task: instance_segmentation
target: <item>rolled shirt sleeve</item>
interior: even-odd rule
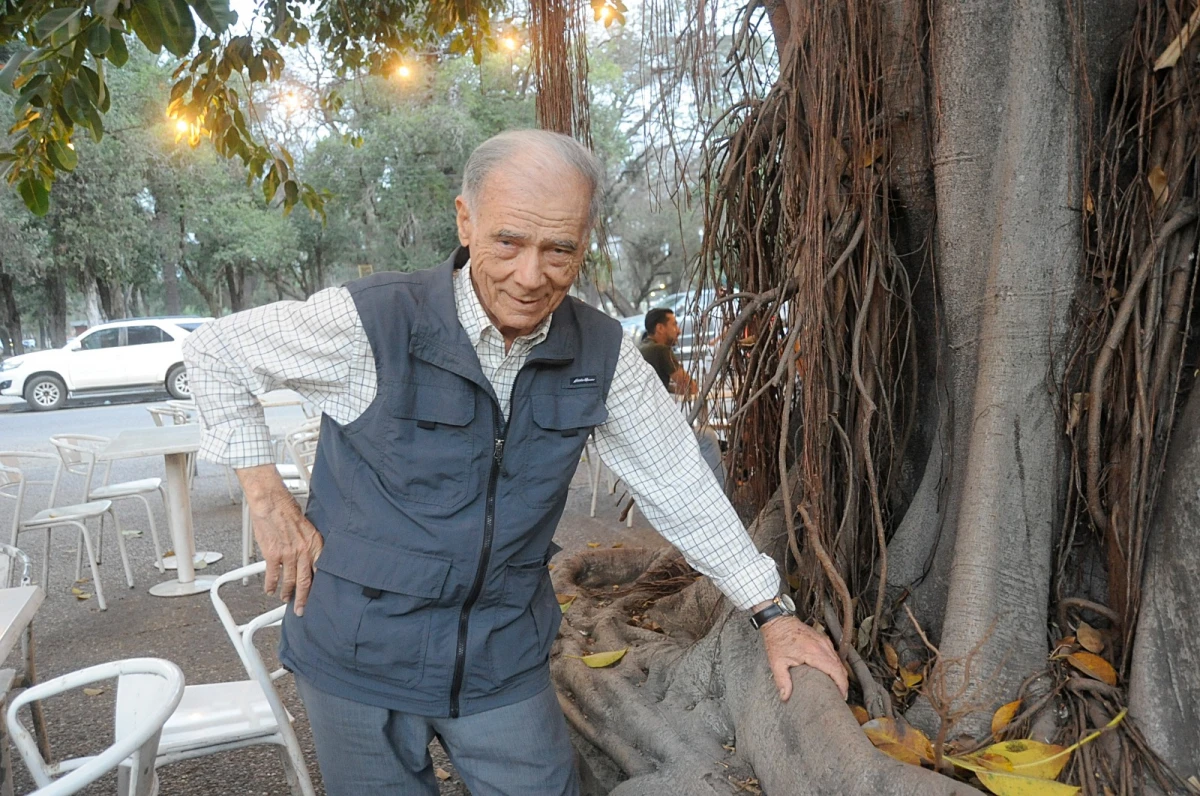
[[[630,340],[624,338],[607,402],[608,420],[594,431],[600,457],[629,486],[646,518],[699,571],[710,578],[737,607],[746,609],[776,597],[781,583],[775,561],[758,551],[700,452],[694,433],[653,369]]]
[[[377,388],[373,356],[351,295],[343,288],[332,288],[316,293],[306,301],[284,301],[242,312],[205,324],[187,338],[183,347],[190,383],[203,426],[201,458],[239,468],[275,463],[274,449],[265,415],[257,396],[275,389],[293,389],[340,423],[353,422],[374,398]]]

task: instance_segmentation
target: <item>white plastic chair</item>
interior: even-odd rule
[[[31,687],[12,700],[6,714],[6,724],[14,745],[38,787],[33,796],[65,796],[79,792],[109,771],[122,767],[118,791],[129,796],[150,796],[158,791],[153,763],[157,754],[162,727],[175,710],[184,692],[184,679],[179,667],[169,661],[153,658],[136,658],[101,664],[68,674]],[[100,681],[124,676],[137,676],[144,681],[147,692],[153,693],[153,698],[140,705],[139,711],[128,719],[125,729],[109,747],[99,755],[72,759],[50,764],[43,758],[31,733],[18,718],[18,711],[26,704]]]
[[[138,499],[145,509],[155,554],[156,565],[161,573],[165,571],[162,552],[153,510],[146,495],[156,493],[162,499],[165,511],[166,495],[161,478],[154,477],[110,484],[112,461],[106,462],[102,484],[94,487],[96,464],[96,454],[110,442],[110,438],[95,435],[73,434],[50,435],[50,441],[56,448],[62,461],[65,472],[85,477],[83,496],[85,501],[98,500],[110,500],[115,502],[130,499]],[[103,546],[102,534],[98,545]],[[117,527],[119,538],[124,538]]]
[[[593,434],[589,436],[585,444],[584,456],[587,461],[589,469],[589,481],[592,492],[589,516],[594,518],[596,514],[599,489],[602,473],[608,473],[608,488],[609,494],[615,494],[616,488],[619,481],[601,460]],[[626,514],[626,527],[632,527],[634,505],[631,496],[631,503]]]
[[[51,533],[55,527],[70,526],[78,530],[83,542],[76,550],[76,581],[80,577],[82,553],[86,550],[100,610],[107,610],[99,575],[98,559],[87,524],[87,520],[99,518],[102,532],[104,516],[111,518],[115,529],[119,527],[113,513],[111,500],[97,500],[80,504],[60,506],[55,505],[63,465],[61,459],[54,454],[10,451],[0,451],[0,496],[15,498],[10,544],[16,546],[20,532],[45,530],[45,541],[41,583],[43,589],[48,587]],[[32,485],[52,485],[48,508],[37,513],[27,520],[22,519],[27,488]],[[26,477],[20,465],[23,460],[55,463],[56,473],[53,481],[35,481]],[[133,580],[123,536],[118,533],[118,544],[129,588],[133,588]]]
[[[309,484],[319,442],[319,418],[311,418],[289,433],[283,441],[284,447],[292,463],[282,462],[277,464],[276,468],[290,494],[298,500],[308,497],[310,489]],[[253,552],[253,529],[248,500],[243,499],[242,520],[242,532],[243,566],[249,565]]]
[[[313,796],[315,792],[289,715],[274,686],[274,681],[286,673],[282,668],[269,674],[254,644],[254,636],[260,629],[281,623],[286,606],[280,606],[239,626],[218,592],[230,582],[266,572],[265,561],[221,575],[211,586],[211,598],[215,609],[250,679],[241,681],[187,686],[176,710],[164,725],[158,751],[157,766],[244,747],[267,744],[278,746],[291,792],[295,796]],[[125,712],[145,702],[139,678],[122,678],[117,695],[118,737],[123,733]]]

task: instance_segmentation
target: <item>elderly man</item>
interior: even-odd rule
[[[586,439],[594,429],[601,454],[634,491],[647,518],[761,627],[769,661],[783,700],[792,691],[788,667],[806,663],[830,674],[845,694],[847,678],[828,640],[790,615],[773,560],[758,553],[698,453],[693,435],[650,368],[613,320],[566,296],[580,269],[598,207],[603,171],[591,153],[570,138],[538,131],[515,131],[488,140],[469,157],[456,207],[461,247],[440,267],[412,274],[382,273],[316,294],[305,303],[283,302],[231,316],[202,327],[187,341],[185,357],[205,428],[204,456],[237,468],[267,567],[266,589],[290,601],[280,649],[307,709],[327,790],[332,795],[437,793],[427,744],[437,736],[473,794],[573,794],[578,788],[566,727],[549,680],[548,656],[561,616],[547,573],[553,535]],[[255,393],[290,387],[319,405],[324,414],[306,516],[287,492],[273,464],[272,446]],[[666,480],[658,463],[667,453],[682,460]]]

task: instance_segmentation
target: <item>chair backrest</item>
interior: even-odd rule
[[[65,472],[86,477],[82,499],[85,503],[91,489],[96,461],[96,454],[112,440],[107,437],[82,434],[56,434],[50,436],[50,441],[55,447],[62,461]],[[112,467],[109,461],[107,470]]]
[[[311,786],[291,721],[273,682],[287,673],[282,667],[270,673],[254,643],[254,635],[264,628],[281,624],[286,611],[286,605],[279,606],[252,619],[244,625],[238,625],[220,594],[221,588],[236,581],[266,573],[266,561],[260,561],[224,574],[217,578],[211,586],[210,595],[217,614],[248,674],[261,688],[273,713],[280,733],[286,746],[295,752],[294,759],[298,775],[302,780],[302,792],[311,793]]]
[[[54,506],[64,465],[59,456],[51,453],[24,451],[0,451],[0,497],[15,499],[15,504],[10,538],[15,538],[21,521],[26,493],[29,486],[42,485],[52,486],[46,508]],[[31,479],[24,472],[28,462],[36,462],[46,465],[51,463],[55,464],[55,475],[51,481]]]
[[[127,793],[133,796],[149,796],[154,790],[154,768],[162,728],[178,706],[184,692],[184,677],[178,666],[167,660],[152,658],[136,658],[104,663],[33,685],[11,700],[5,719],[13,743],[38,787],[33,796],[66,796],[79,792],[132,756]],[[116,678],[124,675],[145,675],[160,678],[162,682],[157,698],[148,703],[132,728],[99,755],[67,761],[51,766],[41,755],[33,735],[18,718],[18,711],[27,704],[96,682]],[[70,772],[55,780],[54,776],[63,771]]]
[[[146,408],[157,426],[172,425],[185,425],[194,422],[192,415],[183,409],[171,406],[155,406]]]
[[[18,548],[7,544],[0,544],[0,588],[8,588],[14,586],[31,586],[31,561],[28,555]],[[14,585],[13,578],[13,567],[15,563],[19,568],[19,574]]]
[[[310,427],[302,426],[287,435],[285,442],[289,454],[296,466],[300,475],[306,486],[309,484],[319,442],[319,431]]]

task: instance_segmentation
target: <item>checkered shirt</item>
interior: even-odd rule
[[[304,302],[280,302],[235,314],[202,326],[187,338],[183,352],[204,429],[201,458],[242,468],[274,463],[274,451],[263,408],[255,396],[275,389],[293,389],[342,425],[353,422],[370,406],[378,392],[373,352],[351,295],[345,288],[331,288],[315,294]],[[624,337],[606,405],[609,418],[593,432],[601,459],[628,485],[646,519],[698,570],[710,578],[739,608],[746,609],[775,597],[780,584],[775,561],[757,551],[699,451],[694,434],[651,366],[643,358],[632,341]],[[456,274],[454,286],[457,314],[507,416],[511,387],[530,350],[545,338],[552,318],[548,318],[530,335],[518,338],[506,353],[502,336],[489,319],[472,286],[469,263]]]

